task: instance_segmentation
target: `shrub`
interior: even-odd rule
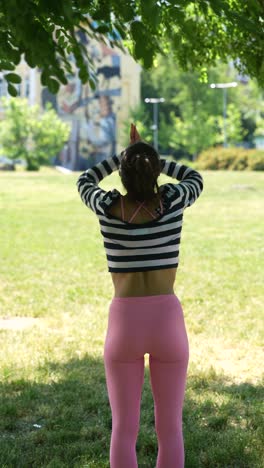
[[[231,148],[215,147],[206,150],[201,153],[198,157],[195,165],[197,169],[226,170],[264,170],[264,151],[255,149],[247,149],[235,147]]]
[[[263,171],[264,169],[264,151],[256,150],[252,150],[252,154],[251,155],[248,159],[248,169],[251,170],[256,170]]]

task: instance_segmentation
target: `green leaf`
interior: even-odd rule
[[[141,40],[144,36],[144,28],[145,30],[143,23],[140,21],[136,20],[131,23],[130,28],[131,34],[133,38],[136,42]]]
[[[45,86],[47,85],[47,81],[48,77],[47,72],[48,71],[44,70],[41,72],[40,81],[41,79],[41,83],[44,87]]]
[[[32,52],[30,50],[26,50],[25,55],[25,59],[28,65],[32,68],[34,68],[36,64],[35,64],[33,59],[32,56]]]
[[[148,41],[147,34],[146,30],[142,22],[138,21],[134,21],[131,25],[131,34],[133,38],[134,44],[134,50],[133,48],[135,58],[139,60],[143,59],[144,66],[147,68],[151,67],[153,63],[153,59],[155,54],[156,46],[155,42]]]
[[[54,79],[50,78],[48,78],[47,81],[47,86],[50,92],[54,94],[56,94],[58,92],[60,85],[58,81]]]
[[[134,49],[135,55],[137,59],[143,59],[143,61],[144,67],[147,69],[152,67],[154,55],[154,50],[150,48],[147,44],[144,44],[144,48],[140,43],[136,43]]]
[[[64,47],[66,44],[64,36],[61,36],[58,40],[58,44],[59,46]]]
[[[61,34],[61,30],[59,29],[57,29],[55,33],[56,40],[57,38],[58,40]]]
[[[10,83],[8,85],[8,92],[11,96],[16,97],[18,93],[16,88]]]
[[[61,3],[61,7],[63,8],[63,12],[66,18],[69,18],[67,19],[71,20],[73,15],[73,11],[71,7],[71,3],[73,2],[65,2],[65,1]]]
[[[5,79],[9,82],[14,83],[16,84],[21,83],[21,77],[15,73],[9,73],[5,75]]]
[[[93,91],[96,89],[96,84],[97,84],[95,80],[92,78],[90,78],[89,81],[90,86]]]
[[[14,48],[10,48],[8,53],[9,57],[15,65],[18,65],[21,59],[21,55],[19,51],[18,50]]]
[[[157,4],[156,0],[144,0],[141,4],[143,21],[149,23],[148,25],[150,29],[155,29],[158,27],[160,20],[160,9],[158,5]],[[148,20],[151,18],[151,21]]]
[[[111,32],[111,27],[107,25],[101,25],[97,27],[95,31],[99,33],[105,34]]]
[[[3,70],[15,70],[15,65],[8,61],[4,60],[0,60],[0,69]]]
[[[85,81],[86,83],[89,77],[89,74],[85,66],[84,66],[80,68],[79,73],[78,72],[79,77],[84,84]]]
[[[102,0],[102,1],[99,0],[98,2],[97,9],[94,11],[92,16],[94,20],[99,21],[111,22],[111,5],[109,1]]]
[[[65,85],[67,84],[67,80],[65,76],[65,74],[63,70],[59,68],[58,69],[57,67],[55,72],[53,72],[60,82]]]

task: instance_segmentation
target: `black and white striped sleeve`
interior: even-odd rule
[[[185,165],[181,164],[161,158],[160,160],[161,166],[161,172],[167,175],[180,181],[180,183],[176,184],[166,184],[171,190],[174,194],[174,198],[179,201],[181,199],[184,208],[191,206],[197,199],[200,195],[203,189],[203,178],[199,172]]]
[[[99,187],[98,184],[101,180],[115,171],[119,168],[121,159],[121,154],[108,158],[82,173],[79,177],[76,183],[78,191],[82,200],[85,205],[93,210],[96,214],[100,214],[103,211],[99,204],[104,196],[107,192]]]

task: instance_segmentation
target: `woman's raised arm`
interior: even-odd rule
[[[121,154],[108,158],[82,173],[79,177],[76,183],[78,191],[83,202],[87,206],[92,209],[95,213],[99,214],[103,211],[99,204],[107,192],[99,187],[98,185],[101,180],[111,174],[119,168],[121,159]]]
[[[160,160],[161,169],[161,173],[165,174],[181,182],[177,184],[170,183],[166,184],[170,189],[172,193],[177,199],[181,198],[183,203],[183,207],[188,207],[192,205],[197,199],[200,195],[203,189],[203,178],[199,172],[183,164],[178,163],[173,161],[168,161],[162,157]]]

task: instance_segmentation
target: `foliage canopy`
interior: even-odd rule
[[[158,53],[167,54],[169,50],[174,53],[175,61],[184,69],[195,69],[205,74],[206,67],[214,65],[218,59],[226,60],[235,59],[236,66],[241,73],[257,78],[261,86],[264,86],[264,4],[262,0],[202,0],[196,1],[184,0],[180,2],[173,0],[58,0],[30,0],[26,2],[14,0],[2,0],[0,4],[0,70],[9,72],[5,76],[9,84],[8,89],[10,94],[16,95],[15,84],[20,82],[20,77],[13,72],[23,56],[30,67],[39,67],[41,71],[41,80],[43,85],[48,86],[51,92],[56,93],[61,83],[67,84],[67,75],[72,74],[72,62],[69,57],[74,57],[79,73],[80,80],[84,83],[88,81],[93,88],[96,80],[91,56],[81,41],[81,37],[94,38],[108,42],[113,46],[126,47],[134,58],[147,68],[152,66]]]

